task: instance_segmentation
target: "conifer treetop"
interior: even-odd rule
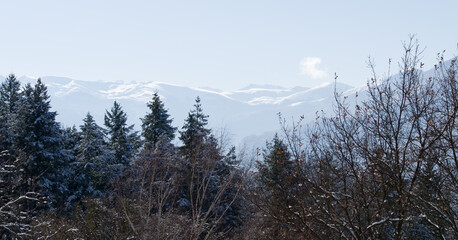
[[[160,98],[157,92],[155,92],[151,101],[146,104],[151,111],[142,119],[142,135],[145,141],[146,147],[154,147],[161,137],[164,135],[168,141],[172,141],[175,135],[176,128],[171,125],[173,120],[170,116],[165,108],[163,103]]]

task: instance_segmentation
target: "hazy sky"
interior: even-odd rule
[[[333,79],[334,72],[338,73],[340,81],[353,85],[363,85],[370,75],[366,62],[369,55],[376,60],[380,72],[384,72],[389,57],[398,62],[402,52],[402,42],[407,40],[409,34],[415,34],[426,49],[424,56],[425,65],[431,68],[437,52],[446,49],[448,58],[457,55],[458,23],[457,19],[458,1],[385,1],[266,1],[235,0],[229,1],[172,1],[98,1],[94,0],[62,1],[26,1],[16,0],[0,2],[0,76],[9,74],[39,76],[62,76],[85,80],[161,81],[198,87],[204,86],[229,90],[240,88],[250,83],[289,86],[314,86]]]

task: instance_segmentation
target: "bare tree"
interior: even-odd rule
[[[177,226],[178,221],[178,217],[172,210],[176,195],[176,177],[179,161],[176,155],[175,148],[167,139],[163,138],[156,144],[155,148],[148,148],[143,150],[137,157],[130,168],[120,180],[118,184],[118,205],[129,225],[133,234],[141,239],[149,239],[153,237],[160,239],[171,239],[176,238],[184,231],[181,226]],[[175,223],[169,220],[176,218]]]
[[[456,88],[456,82],[451,84],[453,77],[443,75],[426,78],[420,69],[423,65],[420,61],[421,51],[417,42],[411,39],[405,46],[405,53],[401,63],[399,74],[380,81],[375,73],[368,84],[368,99],[351,107],[343,96],[336,95],[335,117],[323,118],[317,128],[308,132],[311,143],[310,162],[324,162],[328,167],[325,174],[327,179],[332,180],[332,186],[326,187],[319,180],[310,181],[320,188],[323,198],[315,209],[320,209],[320,213],[315,214],[324,227],[345,238],[385,238],[392,236],[398,239],[418,237],[435,238],[456,238],[455,221],[449,214],[457,208],[449,203],[457,198],[450,194],[441,193],[451,187],[447,183],[456,170],[456,166],[450,165],[449,153],[453,152],[449,146],[455,141],[450,139],[457,135],[449,130],[455,128],[456,111],[446,107],[451,102],[441,103],[441,98]],[[456,101],[456,97],[449,94],[446,101]],[[374,71],[374,64],[370,61],[369,66]],[[449,144],[444,143],[444,139],[449,139]],[[327,208],[328,203],[334,207]],[[438,214],[439,209],[445,213]],[[449,138],[443,138],[448,133]],[[444,209],[448,209],[446,215]]]
[[[180,156],[173,145],[165,141],[158,142],[155,149],[145,149],[137,158],[119,184],[117,205],[130,227],[133,236],[143,239],[211,239],[226,236],[228,231],[232,230],[226,220],[229,214],[238,203],[242,182],[241,172],[234,166],[228,166],[229,157],[222,156],[215,139],[214,144],[195,148],[192,156],[197,158],[193,160]]]
[[[389,70],[386,79],[380,80],[376,74],[373,62],[369,61],[369,66],[373,71],[373,76],[368,83],[366,95],[360,102],[357,93],[355,101],[352,105],[347,96],[336,93],[335,107],[333,116],[317,115],[317,122],[306,129],[306,140],[299,134],[300,124],[293,125],[290,129],[284,128],[285,140],[292,155],[291,162],[295,163],[292,175],[295,179],[289,184],[288,194],[297,201],[293,204],[283,206],[280,217],[260,207],[261,212],[268,214],[286,229],[295,231],[301,238],[320,239],[336,238],[343,239],[383,239],[390,238],[401,239],[422,238],[457,239],[457,177],[456,144],[457,136],[456,113],[457,109],[456,80],[456,59],[445,63],[441,55],[434,76],[425,76],[422,70],[423,64],[420,59],[421,51],[418,42],[411,38],[404,46],[404,55],[399,66],[400,70],[398,74],[391,76]]]
[[[230,218],[229,215],[237,215],[236,208],[240,207],[240,192],[242,187],[243,181],[242,171],[236,167],[239,163],[235,158],[234,149],[231,149],[225,157],[223,154],[222,146],[217,144],[216,138],[210,137],[201,145],[194,148],[190,158],[184,158],[187,174],[183,175],[187,194],[189,202],[187,206],[191,214],[191,226],[189,234],[189,239],[207,239],[218,238],[226,235],[228,231],[232,230],[234,223],[227,220],[226,218]]]

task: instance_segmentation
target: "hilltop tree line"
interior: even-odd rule
[[[399,74],[378,79],[372,63],[373,76],[368,82],[366,91],[354,95],[354,100],[336,92],[334,113],[317,113],[316,122],[306,125],[300,121],[289,123],[280,117],[281,130],[264,148],[253,152],[237,150],[207,127],[209,116],[205,114],[199,96],[180,129],[173,126],[172,120],[157,91],[147,105],[148,111],[142,119],[141,132],[135,131],[121,105],[115,101],[111,109],[106,111],[103,126],[99,126],[89,112],[79,127],[63,128],[56,120],[56,112],[52,111],[47,89],[40,79],[33,85],[22,86],[12,73],[0,85],[0,239],[454,239],[458,238],[458,126],[456,122],[458,109],[457,69],[456,58],[446,62],[439,54],[434,76],[423,76],[420,45],[411,39],[405,46],[404,56],[399,65]],[[358,94],[366,97],[359,101]]]

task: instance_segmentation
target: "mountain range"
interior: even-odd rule
[[[150,82],[94,81],[79,80],[63,77],[45,76],[40,78],[48,88],[48,92],[51,97],[51,106],[58,114],[57,119],[64,127],[79,126],[88,111],[93,115],[99,125],[103,125],[103,118],[106,110],[110,110],[115,100],[119,102],[127,114],[129,124],[134,124],[137,131],[141,129],[141,119],[148,111],[146,103],[152,99],[153,92],[157,91],[173,119],[173,125],[180,129],[188,113],[193,107],[196,97],[199,96],[205,113],[209,115],[209,125],[216,135],[223,134],[236,144],[247,143],[254,145],[263,145],[280,127],[278,113],[287,119],[297,119],[302,115],[306,122],[314,119],[316,112],[322,110],[326,112],[331,111],[334,99],[334,91],[351,93],[358,89],[342,83],[325,83],[315,88],[300,87],[286,88],[270,85],[251,85],[235,91],[227,91],[205,88],[190,87],[155,81]],[[25,76],[17,78],[24,84],[36,82],[36,78]]]

